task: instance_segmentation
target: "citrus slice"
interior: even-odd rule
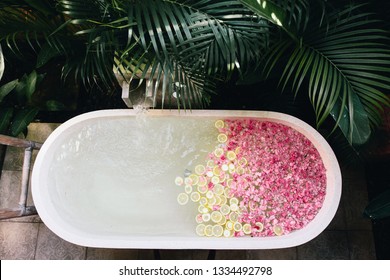
[[[209,176],[210,178],[214,176],[213,171],[209,170],[209,172],[208,170],[206,174],[208,178]]]
[[[198,185],[197,189],[199,193],[204,194],[206,193],[208,189],[207,186],[200,186]]]
[[[195,173],[199,175],[201,175],[205,173],[206,169],[204,165],[199,164],[199,166],[198,164],[195,168]]]
[[[243,158],[240,158],[238,162],[240,166],[244,166],[248,163],[247,162],[246,158],[242,157]]]
[[[206,166],[209,167],[213,167],[214,165],[214,161],[212,160],[208,160]]]
[[[195,218],[196,222],[199,224],[203,222],[202,215],[203,214],[197,214]]]
[[[214,189],[213,188],[214,193],[218,195],[222,195],[224,192],[224,187],[220,184],[215,184]]]
[[[205,223],[206,222],[210,221],[211,217],[212,216],[208,213],[204,213],[203,215],[202,213],[202,219]]]
[[[238,222],[235,222],[233,227],[234,231],[236,231],[237,232],[242,230],[242,224]]]
[[[225,143],[227,140],[227,135],[223,133],[220,133],[217,137],[218,142],[223,143]]]
[[[175,184],[179,186],[183,185],[184,181],[182,177],[179,176],[175,178]]]
[[[221,212],[217,211],[213,211],[211,214],[211,220],[216,223],[220,222],[222,218],[222,216]]]
[[[215,176],[214,176],[211,178],[211,182],[215,185],[219,183],[220,181],[219,177]]]
[[[200,195],[198,192],[193,192],[190,194],[190,198],[193,202],[197,202],[199,201],[201,196]]]
[[[274,225],[273,230],[276,235],[279,236],[283,234],[283,230],[282,226],[278,225]]]
[[[218,177],[221,175],[221,170],[218,165],[217,165],[213,167],[213,174]]]
[[[226,157],[227,155],[227,158],[231,161],[235,160],[236,158],[236,153],[232,151],[228,151]]]
[[[206,205],[207,203],[207,198],[203,197],[201,197],[199,201],[199,204],[202,205]]]
[[[221,168],[222,170],[226,172],[227,171],[229,170],[229,166],[227,164],[223,164]]]
[[[184,180],[184,184],[187,185],[191,185],[192,186],[193,185],[193,181],[190,177],[186,177]]]
[[[237,147],[235,150],[236,155],[237,154],[240,154],[241,150],[241,147]]]
[[[214,225],[212,228],[213,236],[220,237],[223,235],[224,230],[222,226],[220,225]]]
[[[238,221],[238,217],[239,215],[235,212],[231,212],[229,215],[229,220],[233,222],[237,222]]]
[[[192,182],[193,185],[197,185],[199,180],[199,176],[195,174],[191,174],[190,176],[189,174],[189,178],[193,181]]]
[[[263,223],[259,222],[256,222],[255,225],[259,228],[257,230],[258,232],[262,232],[264,228],[264,227]]]
[[[203,224],[198,224],[196,227],[196,233],[200,236],[205,236],[205,227],[207,227]]]
[[[185,193],[190,194],[191,193],[193,189],[191,185],[185,185],[184,189]]]
[[[230,198],[229,202],[231,205],[234,204],[238,204],[239,202],[239,200],[235,197],[231,197],[233,198]]]
[[[212,225],[206,225],[204,231],[205,235],[209,237],[213,235],[213,233],[212,229],[213,229]]]
[[[225,125],[224,121],[222,120],[217,120],[215,123],[215,127],[218,129],[220,129],[224,127]]]
[[[226,217],[222,215],[221,218],[221,220],[217,223],[220,225],[225,225],[226,223]]]
[[[230,206],[230,210],[234,212],[236,212],[240,209],[239,208],[237,204],[231,204]]]
[[[177,200],[180,205],[185,205],[188,201],[189,199],[188,194],[184,193],[180,193],[177,197]]]
[[[214,151],[214,155],[219,158],[220,157],[224,154],[224,150],[221,148],[216,148]]]
[[[208,213],[209,212],[208,208],[203,205],[200,205],[198,208],[198,212],[202,214]]]
[[[252,230],[251,229],[251,225],[247,223],[243,225],[242,228],[243,232],[246,234],[250,234]]]
[[[206,186],[207,182],[207,179],[203,176],[199,176],[198,180],[198,184],[196,185],[201,186]]]
[[[226,229],[231,230],[233,229],[234,223],[235,222],[233,222],[229,220],[229,221],[226,222]]]
[[[217,200],[215,196],[212,197],[208,199],[208,204],[209,206],[213,206],[213,205],[217,204]]]
[[[227,204],[223,204],[222,206],[221,204],[220,211],[223,215],[225,215],[229,214],[230,210],[230,208]]]
[[[232,231],[228,229],[225,229],[223,233],[223,236],[226,237],[231,237],[232,235]]]

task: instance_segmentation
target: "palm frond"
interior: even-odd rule
[[[335,13],[328,17],[327,22],[322,23],[319,29],[308,29],[307,33],[311,35],[304,38],[301,44],[294,44],[290,40],[279,42],[283,47],[275,48],[276,50],[269,58],[267,72],[276,65],[276,60],[288,55],[288,59],[280,80],[283,87],[290,86],[297,95],[305,80],[308,84],[308,94],[317,117],[317,126],[321,125],[330,114],[335,119],[335,127],[339,126],[350,143],[360,145],[367,141],[371,133],[371,127],[379,124],[381,111],[383,106],[389,106],[389,99],[384,92],[390,89],[389,67],[390,53],[388,46],[388,32],[373,26],[377,22],[367,18],[368,14],[362,13],[356,13],[357,6],[347,8],[340,13]],[[316,26],[313,22],[311,26]]]

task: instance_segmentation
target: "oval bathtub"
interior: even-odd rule
[[[65,240],[82,246],[112,248],[199,249],[271,249],[297,246],[314,238],[326,228],[333,218],[338,207],[341,194],[341,175],[338,163],[332,150],[320,134],[309,125],[294,117],[279,113],[256,111],[166,111],[152,110],[146,113],[136,114],[134,110],[104,110],[84,114],[76,117],[59,126],[47,139],[40,150],[35,162],[32,177],[32,191],[34,203],[43,222],[56,234]],[[206,155],[212,148],[210,130],[216,120],[221,118],[253,118],[280,123],[292,127],[306,136],[314,145],[322,158],[326,171],[327,180],[326,193],[322,208],[311,222],[303,228],[285,235],[268,237],[244,237],[230,238],[197,236],[194,229],[196,225],[195,216],[198,209],[189,205],[181,206],[177,202],[178,187],[173,184],[174,178]]]

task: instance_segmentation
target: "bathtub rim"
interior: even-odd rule
[[[133,235],[129,238],[121,235],[104,236],[98,235],[82,235],[85,233],[72,228],[51,216],[49,204],[45,204],[45,195],[43,187],[37,187],[44,183],[44,179],[40,175],[40,170],[46,166],[45,156],[57,138],[72,126],[84,121],[98,118],[113,117],[136,116],[136,111],[132,109],[117,109],[113,110],[102,110],[85,113],[77,116],[63,123],[50,134],[39,152],[33,167],[32,178],[32,193],[35,206],[42,220],[50,230],[65,240],[78,245],[89,247],[112,248],[142,248],[149,249],[153,248],[166,249],[270,249],[294,247],[306,243],[320,234],[331,222],[338,208],[341,196],[341,184],[342,184],[340,167],[332,149],[323,137],[310,125],[295,117],[282,113],[267,111],[203,110],[182,111],[158,110],[149,110],[146,115],[153,116],[194,117],[255,118],[273,121],[288,125],[302,133],[312,142],[320,153],[322,158],[325,152],[327,164],[323,158],[326,167],[330,166],[332,170],[332,179],[334,187],[329,194],[328,181],[327,184],[327,193],[323,207],[314,219],[303,229],[283,236],[251,238],[247,237],[230,239],[222,238],[209,238],[193,236],[183,236],[179,238],[175,236],[143,236]],[[327,169],[327,181],[330,173]]]

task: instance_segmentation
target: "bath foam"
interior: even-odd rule
[[[322,232],[330,222],[337,210],[341,194],[341,175],[338,163],[331,148],[317,131],[298,119],[281,113],[254,111],[169,111],[153,110],[138,114],[133,110],[103,110],[80,115],[59,126],[47,139],[40,150],[35,161],[32,176],[32,191],[34,204],[42,220],[51,231],[69,242],[88,247],[121,248],[212,249],[259,249],[284,248],[300,245],[312,239]],[[207,238],[198,236],[195,230],[200,219],[223,223],[224,215],[230,215],[232,204],[219,210],[223,215],[208,212],[199,217],[199,203],[204,197],[214,199],[207,189],[200,188],[204,195],[193,195],[194,186],[184,187],[192,180],[198,180],[197,185],[206,186],[207,181],[191,175],[198,165],[206,166],[211,151],[216,158],[221,152],[247,166],[251,165],[247,155],[244,161],[238,152],[227,154],[223,148],[216,150],[216,145],[226,145],[232,138],[228,132],[215,127],[216,120],[233,120],[244,119],[281,124],[292,128],[304,135],[316,148],[325,167],[326,177],[326,191],[322,206],[312,220],[304,227],[279,236],[245,236],[238,238],[221,238],[229,234],[222,225],[205,229],[204,233],[215,235]],[[239,232],[249,233],[253,227],[265,227],[259,221],[249,227],[246,223],[228,225]],[[177,202],[178,193],[185,193],[183,202],[189,201],[183,206]],[[227,165],[212,171],[218,174],[231,166]],[[278,233],[287,230],[276,225],[274,231]],[[231,214],[230,221],[239,219],[236,214]],[[211,177],[213,184],[218,184],[216,178]],[[197,171],[211,174],[199,167]]]
[[[188,195],[196,197],[199,212],[195,218],[197,222],[196,233],[201,236],[231,237],[248,235],[253,236],[268,236],[288,234],[292,231],[301,229],[315,217],[321,207],[325,197],[326,189],[326,171],[320,156],[313,144],[302,134],[288,126],[267,121],[261,121],[254,119],[237,119],[235,120],[217,120],[214,126],[218,129],[217,144],[214,151],[209,153],[205,161],[205,165],[196,165],[194,173],[185,178],[177,177],[176,184],[184,187],[185,193],[180,193],[178,197],[179,204],[183,205],[188,203]],[[210,219],[210,215],[216,217],[218,219]]]

